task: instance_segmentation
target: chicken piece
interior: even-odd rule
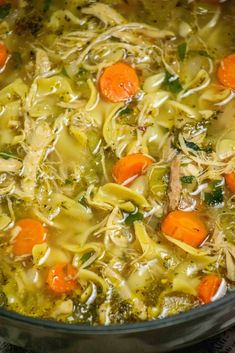
[[[169,207],[172,211],[173,210],[177,209],[180,201],[182,186],[180,178],[180,167],[181,161],[180,156],[177,156],[172,160],[170,168],[171,169],[170,178],[170,191],[168,195],[169,199]]]

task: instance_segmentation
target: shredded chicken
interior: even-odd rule
[[[64,301],[57,306],[51,316],[55,318],[61,315],[68,315],[72,313],[73,309],[73,301],[71,299],[67,299],[69,300]]]
[[[181,161],[179,156],[176,156],[173,160],[171,164],[170,183],[169,202],[169,206],[171,210],[173,210],[177,209],[178,205],[179,205],[182,188],[181,182],[180,179],[180,167]]]
[[[52,140],[53,139],[53,135],[49,126],[47,123],[41,123],[30,136],[29,141],[28,150],[25,158],[23,162],[23,179],[21,185],[27,199],[34,199],[36,183],[37,172],[39,168],[41,162],[45,154],[46,149]]]
[[[22,163],[16,159],[12,158],[10,158],[7,160],[0,158],[0,173],[13,173],[17,174],[21,169],[22,167]]]
[[[51,68],[51,64],[47,54],[44,50],[37,48],[36,55],[36,69],[35,76],[43,76],[47,74],[50,70]]]
[[[117,12],[109,6],[105,4],[100,3],[96,3],[94,4],[93,4],[89,7],[82,10],[83,13],[85,14],[94,16],[100,19],[106,26],[109,25],[121,24],[125,22],[125,19]]]

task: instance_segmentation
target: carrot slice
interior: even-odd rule
[[[215,295],[219,288],[221,283],[221,278],[215,275],[208,275],[204,277],[201,282],[198,289],[198,296],[201,302],[205,303],[206,304],[210,303],[214,295]]]
[[[109,102],[115,102],[113,103],[125,101],[131,98],[138,92],[139,88],[139,80],[135,70],[127,64],[122,62],[120,62],[112,65],[104,70],[100,78],[99,83],[99,88],[101,95],[103,99]]]
[[[76,289],[77,285],[77,280],[74,279],[77,273],[77,270],[70,264],[58,263],[49,270],[47,278],[47,282],[49,286],[50,290],[58,294],[67,294]]]
[[[8,56],[8,50],[5,44],[1,43],[0,44],[0,68],[3,68],[6,63]]]
[[[234,90],[235,90],[235,54],[233,54],[226,57],[222,60],[218,69],[217,74],[218,79],[223,86],[228,87]]]
[[[121,159],[114,165],[112,173],[114,179],[118,184],[122,184],[127,185],[129,184],[139,176],[145,174],[145,173],[147,169],[154,161],[149,157],[145,155],[141,154],[131,154]]]
[[[35,245],[40,244],[46,241],[47,230],[38,220],[32,219],[22,219],[17,222],[15,226],[19,228],[19,231],[17,235],[14,240],[12,251],[13,251],[14,255],[19,256],[26,255],[30,255],[32,254],[32,250]]]
[[[199,246],[206,238],[208,234],[208,231],[205,225],[197,213],[198,212],[186,212],[177,210],[179,211],[174,211],[169,213],[163,221],[161,227],[162,232],[169,236],[181,241],[195,248]]]
[[[226,184],[229,190],[233,193],[235,193],[235,173],[229,173],[231,174],[226,174],[224,175]]]

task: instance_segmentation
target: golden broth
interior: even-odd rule
[[[218,80],[218,68],[222,59],[234,52],[235,33],[231,25],[235,17],[235,5],[230,1],[218,4],[207,1],[144,0],[114,1],[6,1],[0,5],[0,40],[8,48],[8,57],[0,75],[0,251],[1,255],[0,282],[0,306],[27,315],[72,323],[109,324],[158,319],[185,311],[219,298],[234,289],[235,273],[234,207],[231,177],[235,167],[235,108],[233,87],[224,87]],[[124,80],[137,75],[137,90],[128,98],[110,102],[102,91],[102,80],[108,68],[112,68],[118,63],[125,64],[116,76],[119,86],[110,80],[115,90],[108,95],[123,94]],[[209,277],[211,293],[205,293],[205,281]]]

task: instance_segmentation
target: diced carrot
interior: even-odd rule
[[[221,278],[215,275],[208,275],[204,277],[201,282],[198,289],[198,296],[201,302],[206,303],[204,304],[210,303],[213,297],[217,292],[220,286],[221,282]]]
[[[1,43],[0,44],[0,68],[3,68],[6,63],[8,56],[8,50],[5,44]]]
[[[14,254],[14,255],[19,256],[26,255],[30,255],[32,254],[32,250],[35,245],[40,244],[46,241],[47,230],[42,224],[40,221],[33,219],[23,219],[18,221],[15,225],[15,227],[19,228],[19,231],[13,242],[13,246],[12,250]]]
[[[186,243],[191,246],[196,248],[205,240],[208,234],[208,231],[204,223],[201,219],[197,212],[187,212],[176,210],[178,211],[173,211],[169,213],[163,221],[161,227],[162,232],[169,236]]]
[[[221,62],[217,72],[217,76],[219,81],[223,86],[228,87],[234,90],[235,90],[235,54],[231,54],[223,59]]]
[[[77,281],[78,280],[74,279],[77,273],[77,270],[70,264],[58,263],[49,270],[47,278],[47,282],[49,286],[50,290],[58,294],[67,294],[76,289],[77,287]]]
[[[104,70],[99,80],[99,88],[101,95],[103,99],[109,102],[115,102],[113,103],[125,101],[131,98],[138,92],[139,88],[139,80],[135,70],[129,65],[123,62],[119,62],[112,65]]]
[[[235,193],[235,173],[231,173],[229,174],[225,174],[224,176],[226,184],[229,190],[233,193]]]
[[[131,183],[133,181],[139,176],[145,174],[146,171],[149,166],[154,162],[153,159],[143,154],[131,154],[121,159],[114,165],[112,173],[114,179],[118,184],[122,184],[127,185]]]

